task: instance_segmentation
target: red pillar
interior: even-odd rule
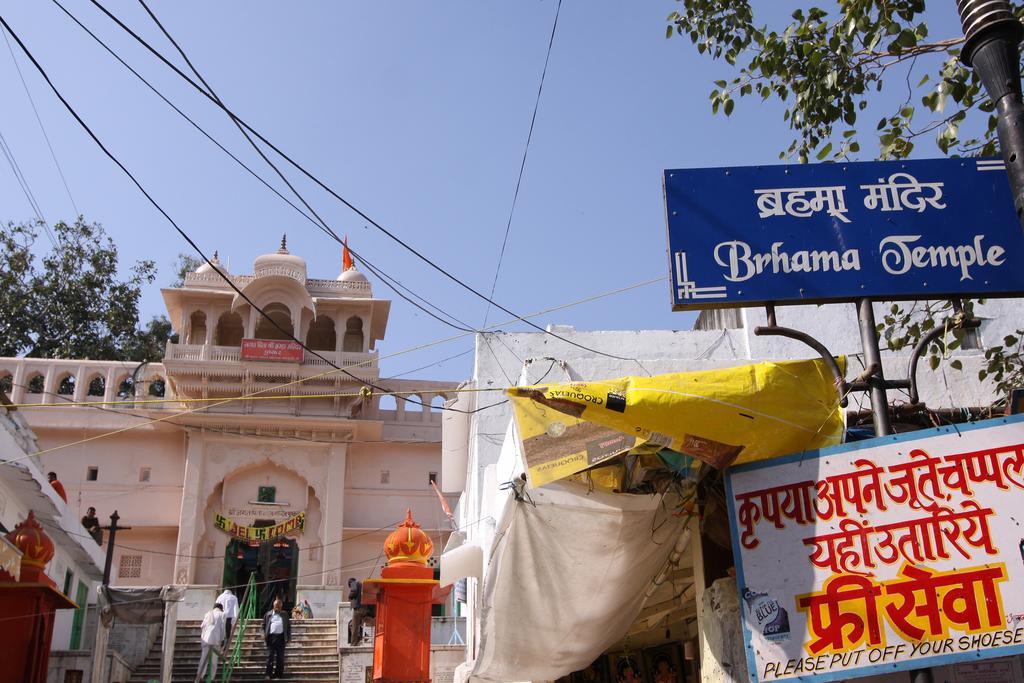
[[[414,520],[408,510],[406,520],[385,540],[384,551],[389,563],[382,571],[381,579],[368,579],[364,584],[366,601],[378,605],[375,626],[373,680],[378,683],[430,683],[430,634],[432,605],[442,600],[446,591],[438,590],[438,581],[433,578],[433,570],[426,565],[433,551],[433,542]]]
[[[54,583],[45,573],[45,566],[54,556],[54,546],[30,511],[26,520],[18,524],[5,538],[21,551],[20,572],[12,574],[0,568],[0,617],[0,642],[4,643],[5,652],[0,670],[0,683],[45,683],[55,615],[58,609],[77,608],[76,604],[59,592]]]

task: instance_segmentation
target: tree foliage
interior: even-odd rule
[[[158,316],[139,328],[139,302],[143,286],[152,283],[156,274],[156,264],[148,259],[133,263],[124,279],[118,274],[118,250],[101,225],[80,218],[72,223],[59,222],[51,227],[58,245],[36,259],[39,224],[31,223],[0,225],[0,257],[8,267],[0,270],[0,355],[58,358],[85,358],[99,360],[156,360],[162,358],[164,346],[170,335],[170,322]]]
[[[933,38],[924,19],[925,0],[838,0],[829,10],[818,7],[795,10],[784,25],[771,26],[761,19],[773,3],[757,3],[762,15],[756,15],[751,0],[678,0],[684,7],[668,16],[667,36],[679,35],[688,38],[701,54],[726,61],[736,72],[731,79],[716,81],[709,97],[713,111],[731,115],[738,98],[776,99],[785,105],[784,118],[796,135],[779,157],[804,161],[849,158],[861,150],[864,135],[876,135],[881,159],[908,157],[920,138],[934,133],[936,146],[945,154],[994,154],[996,150],[994,109],[975,73],[959,62],[962,35]],[[862,116],[877,95],[890,88],[898,94],[890,111],[878,121],[862,121]],[[970,118],[975,134],[961,137],[961,126]],[[1011,2],[1018,17],[1024,17],[1024,3]],[[947,3],[946,11],[957,12],[954,3]]]
[[[920,141],[931,134],[940,153],[947,155],[996,155],[996,117],[979,77],[960,62],[961,35],[932,37],[925,16],[925,0],[838,0],[827,9],[816,7],[794,10],[788,19],[771,27],[763,16],[779,14],[773,3],[757,2],[758,15],[751,0],[677,0],[683,8],[669,14],[666,37],[683,36],[702,54],[727,63],[733,77],[715,81],[709,97],[712,111],[730,117],[738,100],[749,97],[782,102],[784,119],[795,135],[779,156],[801,162],[856,159],[869,136],[875,136],[880,159],[908,158]],[[949,302],[920,302],[906,308],[895,303],[878,327],[890,351],[913,346],[929,331],[974,311],[972,302],[965,302],[965,313],[954,312]],[[1010,388],[1024,386],[1024,331],[1019,330],[985,351],[986,361],[978,379],[991,378],[998,395],[1005,396]],[[963,333],[956,332],[929,346],[929,367],[937,368],[943,357],[962,343]],[[893,102],[879,121],[863,121],[869,109]],[[1016,17],[1024,19],[1024,2],[1011,2]],[[956,12],[955,3],[947,2],[943,11]],[[960,370],[961,361],[953,360],[951,366]]]

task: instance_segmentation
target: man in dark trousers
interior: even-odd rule
[[[267,650],[267,660],[264,680],[279,679],[284,677],[284,653],[286,643],[290,641],[290,626],[289,615],[284,610],[281,598],[276,598],[273,603],[273,609],[263,617],[263,629]]]
[[[349,626],[348,642],[350,646],[356,646],[362,643],[363,638],[362,627],[367,615],[367,610],[362,604],[361,596],[362,586],[360,582],[354,578],[349,578],[348,583],[349,589],[349,593],[348,597],[353,613]]]

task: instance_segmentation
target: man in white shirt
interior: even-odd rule
[[[223,606],[225,621],[225,648],[229,645],[233,626],[237,620],[239,609],[239,605],[238,600],[229,587],[225,589],[222,594],[217,598],[217,602]]]
[[[222,655],[220,648],[224,640],[225,626],[223,607],[218,601],[210,611],[206,613],[201,625],[201,653],[198,670],[195,680],[198,683],[206,678],[207,669],[212,656],[213,679],[216,680],[216,675],[218,660]]]
[[[267,650],[266,676],[265,680],[284,678],[284,652],[286,643],[290,641],[290,623],[288,614],[284,611],[282,600],[278,598],[273,601],[273,609],[266,614],[263,619],[263,629]]]

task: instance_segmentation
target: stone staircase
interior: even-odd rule
[[[309,619],[291,621],[292,638],[285,651],[285,680],[296,682],[339,681],[339,656],[337,626],[334,619]],[[200,621],[178,621],[177,628],[172,679],[174,683],[191,683],[195,679],[200,653]],[[231,682],[246,683],[264,680],[266,655],[260,620],[252,620],[244,635],[241,657],[231,678]],[[161,651],[159,637],[144,661],[135,671],[130,683],[146,683],[151,680],[159,680]],[[221,681],[219,667],[217,681]]]

